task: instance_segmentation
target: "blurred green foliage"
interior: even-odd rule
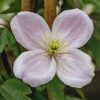
[[[80,94],[77,94],[80,96],[74,97],[77,95],[73,96],[73,94],[68,95],[65,92],[66,87],[57,79],[55,79],[45,86],[41,86],[37,88],[32,88],[32,94],[29,93],[31,92],[30,88],[23,83],[16,79],[8,79],[14,77],[12,74],[9,78],[5,74],[1,74],[2,72],[5,73],[1,59],[0,61],[0,85],[1,83],[0,90],[0,100],[29,100],[27,96],[26,95],[30,94],[29,97],[33,99],[31,100],[47,100],[48,92],[49,90],[51,96],[53,97],[53,100],[84,100]],[[57,12],[58,14],[64,10],[75,8],[79,8],[85,11],[90,17],[93,21],[94,25],[94,32],[92,37],[90,41],[82,48],[81,49],[86,52],[91,56],[97,71],[99,71],[100,69],[100,0],[57,0]],[[8,23],[8,26],[0,27],[0,53],[2,53],[4,49],[7,52],[9,60],[11,64],[12,65],[15,58],[24,50],[23,47],[18,44],[12,34],[9,25],[9,23],[12,17],[21,10],[21,1],[19,0],[0,0],[0,19],[2,19]],[[32,3],[32,11],[37,13],[41,15],[42,17],[44,14],[44,4],[43,0],[33,0]]]
[[[20,81],[16,79],[10,79],[8,80],[1,85],[0,87],[0,91],[1,95],[5,98],[2,100],[29,100],[29,97],[25,95],[27,95],[31,93],[31,89],[26,85],[24,84]]]

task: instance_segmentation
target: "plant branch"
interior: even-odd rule
[[[21,0],[21,5],[22,9],[21,7],[22,11],[31,11],[31,6],[32,2],[31,4],[32,0]]]
[[[52,24],[56,16],[56,0],[44,0],[45,12],[45,19],[51,29],[52,25]]]
[[[47,22],[50,28],[52,28],[52,25],[54,20],[56,16],[56,0],[44,0],[45,12],[44,14],[46,22]],[[47,88],[48,94],[48,100],[53,100],[52,96],[51,95],[48,90]]]

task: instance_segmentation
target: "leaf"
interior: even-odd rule
[[[34,97],[32,97],[36,99],[34,100],[47,100],[43,94],[44,91],[40,91],[36,90],[34,94]]]
[[[5,100],[29,100],[29,97],[27,95],[31,93],[31,89],[26,85],[17,79],[10,79],[8,80],[0,86],[0,92],[2,96],[3,96]]]
[[[1,95],[0,96],[0,100],[5,100]]]
[[[61,84],[61,82],[56,76],[51,82],[47,84],[47,87],[48,93],[50,97],[51,98],[53,99],[51,100],[64,100],[64,86],[62,82]]]
[[[6,30],[4,29],[0,29],[0,53],[3,51],[7,43]]]
[[[2,52],[5,48],[7,44],[12,44],[12,43],[14,40],[13,36],[11,34],[8,30],[9,29],[3,28],[1,29],[0,30],[0,52]]]
[[[10,8],[7,9],[1,12],[1,13],[5,14],[15,12],[17,12],[21,10],[21,0],[15,0],[14,4],[13,2],[11,6],[10,4]]]
[[[69,5],[73,8],[81,8],[83,4],[83,1],[81,0],[69,0],[67,1]],[[73,4],[74,4],[74,5],[73,6]]]
[[[91,47],[93,53],[93,57],[95,61],[97,66],[97,70],[100,70],[100,66],[99,68],[100,64],[100,41],[98,40],[94,37],[93,37],[89,43]]]
[[[1,72],[0,73],[0,83],[1,85],[4,81],[4,78]]]
[[[86,4],[92,4],[94,7],[96,12],[100,13],[99,8],[100,10],[100,3],[97,2],[100,2],[99,0],[83,0],[83,3]]]
[[[67,96],[66,95],[65,100],[83,100],[72,96]]]
[[[8,48],[9,46],[9,50],[13,50],[14,55],[17,57],[21,52],[21,48],[16,41],[13,36],[11,32],[9,31],[7,30],[9,29],[3,28],[1,29],[0,30],[0,52],[2,53],[3,50],[7,47]]]
[[[15,14],[13,13],[9,13],[11,14],[0,14],[0,18],[8,22],[10,22],[10,21]]]
[[[5,2],[5,0],[0,0],[0,10],[1,12],[4,8]]]

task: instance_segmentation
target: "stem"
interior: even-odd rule
[[[48,100],[53,100],[51,95],[50,94],[48,90]]]
[[[8,26],[4,24],[2,24],[0,23],[1,26],[9,28],[8,27]]]
[[[10,76],[11,72],[11,69],[10,64],[8,60],[7,55],[5,51],[4,50],[1,54],[1,57],[6,71],[9,76]]]
[[[86,100],[86,98],[84,94],[81,90],[82,89],[76,89],[76,92],[81,96],[82,100]]]
[[[56,16],[56,0],[44,0],[45,12],[45,19],[51,29],[52,25],[52,24]]]
[[[52,27],[52,25],[54,20],[56,16],[56,0],[44,0],[45,12],[44,17],[45,15],[45,19],[48,24],[51,29]],[[48,90],[47,88],[48,94],[48,100],[53,100],[53,99]]]
[[[31,11],[31,6],[32,2],[31,4],[32,0],[21,0],[21,5],[22,9],[21,7],[22,11]]]

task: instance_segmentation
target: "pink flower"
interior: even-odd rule
[[[83,46],[90,38],[93,32],[93,24],[90,18],[82,11],[78,9],[71,9],[73,10],[68,10],[64,11],[59,15],[55,18],[51,31],[50,29],[45,21],[42,17],[37,14],[30,12],[21,12],[16,15],[11,21],[10,25],[13,33],[18,43],[19,43],[28,50],[20,55],[15,62],[13,70],[16,77],[23,80],[26,83],[33,87],[36,87],[41,85],[47,83],[54,78],[55,74],[57,75],[62,82],[69,86],[74,87],[80,88],[90,83],[94,75],[94,71],[93,64],[92,64],[90,56],[78,49],[79,48]]]

